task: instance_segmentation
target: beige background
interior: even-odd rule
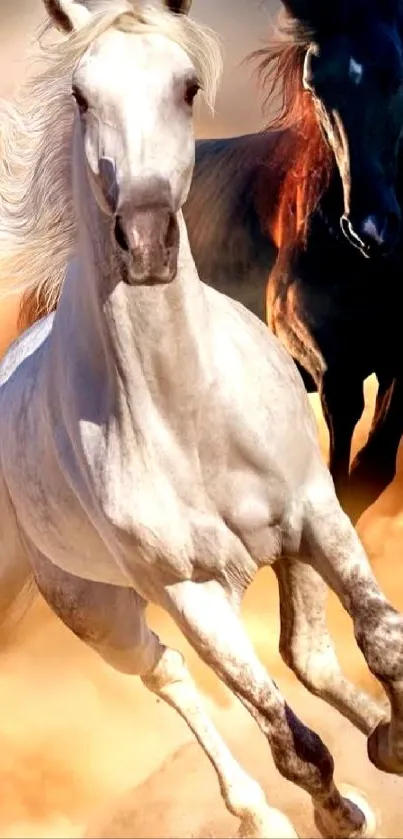
[[[278,4],[274,2],[263,3],[258,0],[193,0],[193,16],[215,29],[221,36],[225,58],[225,70],[217,105],[217,117],[206,126],[206,115],[198,132],[218,135],[235,133],[258,129],[262,121],[258,98],[249,68],[241,66],[245,55],[263,41],[268,28],[267,24]],[[33,22],[42,18],[42,6],[40,0],[0,0],[1,63],[0,90],[2,94],[9,92],[22,72],[24,51],[31,35]]]
[[[100,808],[113,808],[113,797],[142,781],[167,757],[164,772],[119,805],[131,825],[119,834],[148,836],[200,835],[200,826],[209,818],[212,835],[223,835],[233,827],[225,817],[211,771],[195,745],[172,762],[171,752],[190,738],[185,727],[172,711],[151,698],[134,679],[115,674],[65,630],[40,602],[0,655],[0,837],[79,837],[89,821],[97,821]],[[277,658],[277,594],[268,571],[252,587],[245,606],[245,620],[259,653],[300,715],[315,725],[337,756],[338,777],[363,787],[384,813],[384,837],[403,836],[402,781],[380,775],[367,764],[364,740],[336,715],[298,689]],[[258,128],[262,122],[257,92],[248,69],[239,65],[248,51],[261,43],[268,29],[269,14],[257,0],[194,0],[194,15],[220,32],[225,50],[225,72],[214,123],[201,113],[198,122],[198,135],[242,133]],[[151,620],[164,639],[181,647],[217,721],[247,768],[262,780],[272,803],[280,803],[293,817],[303,836],[314,835],[308,801],[276,775],[266,745],[236,703],[230,703],[228,693],[189,651],[170,622],[151,609]],[[396,604],[403,608],[403,494],[400,482],[391,487],[377,506],[365,516],[359,526],[379,577]],[[0,0],[0,93],[9,96],[24,71],[24,55],[42,13],[39,0]],[[340,654],[350,676],[374,689],[354,645],[349,621],[332,599],[330,612]],[[6,345],[14,329],[13,310],[0,309],[0,346]],[[161,795],[174,808],[168,813],[161,808]],[[361,437],[367,425],[367,415],[357,435]],[[321,423],[322,440],[325,451],[326,437]],[[374,391],[368,384],[369,405]]]

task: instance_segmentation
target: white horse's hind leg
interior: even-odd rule
[[[165,606],[199,655],[227,684],[252,714],[269,741],[276,766],[283,776],[306,790],[310,795],[325,836],[337,838],[373,836],[374,825],[359,807],[341,795],[333,780],[333,758],[318,735],[306,727],[295,715],[257,657],[239,618],[226,594],[217,582],[202,583],[185,582],[172,587],[166,594]]]
[[[368,740],[368,751],[370,759],[379,769],[396,774],[403,774],[403,616],[394,609],[380,589],[358,536],[348,517],[342,511],[332,488],[326,485],[313,487],[310,501],[307,505],[304,538],[307,551],[312,558],[312,564],[336,593],[353,621],[356,639],[370,670],[383,686],[390,701],[391,721],[380,721]]]
[[[106,661],[121,672],[141,676],[144,684],[173,707],[187,723],[216,770],[223,798],[229,811],[241,820],[241,835],[263,839],[294,839],[297,835],[287,818],[279,811],[269,808],[263,790],[238,764],[211,722],[200,702],[196,688],[179,653],[163,646],[147,626],[144,613],[146,604],[133,590],[89,582],[67,574],[44,560],[37,557],[34,564],[37,584],[51,608],[76,635],[95,650]]]
[[[347,680],[342,673],[327,626],[326,613],[326,604],[328,588],[322,579],[312,567],[304,562],[294,559],[278,560],[273,567],[279,582],[281,627],[280,644],[280,652],[285,662],[295,673],[301,682],[314,694],[333,706],[367,736],[371,733],[380,720],[385,717],[385,707]]]

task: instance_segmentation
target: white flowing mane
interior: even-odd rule
[[[72,75],[77,62],[93,41],[111,26],[133,33],[151,31],[164,34],[183,48],[191,59],[199,76],[207,104],[213,108],[221,67],[221,53],[216,35],[209,29],[182,15],[176,15],[159,7],[139,8],[135,1],[131,10],[122,13],[122,4],[110,0],[96,3],[96,13],[88,26],[67,38],[45,46],[38,41],[41,69],[24,83],[14,103],[0,100],[0,299],[10,293],[35,294],[43,300],[49,312],[58,300],[68,261],[75,249],[76,234],[72,195],[71,160],[71,142],[74,112],[71,90]]]

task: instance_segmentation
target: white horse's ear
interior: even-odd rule
[[[46,9],[52,22],[57,28],[65,33],[69,34],[82,28],[89,23],[91,17],[91,13],[82,3],[75,0],[43,0]]]
[[[164,0],[164,5],[172,12],[176,14],[188,14],[192,4],[192,0]]]

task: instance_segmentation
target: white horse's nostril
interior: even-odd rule
[[[116,216],[114,229],[114,233],[115,239],[118,245],[123,251],[128,252],[129,250],[129,244],[122,224],[122,220],[120,216]]]
[[[113,214],[117,208],[119,192],[116,175],[116,169],[114,161],[110,158],[102,157],[99,161],[98,165],[100,177],[101,177],[106,201],[107,201],[110,210]]]

